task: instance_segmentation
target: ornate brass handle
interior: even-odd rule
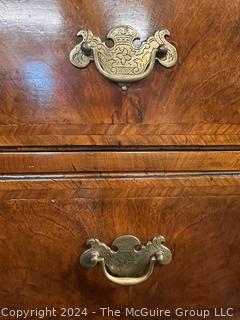
[[[131,235],[125,235],[119,237],[112,242],[112,249],[103,243],[96,239],[91,239],[86,242],[91,247],[83,253],[80,258],[80,264],[87,268],[96,266],[97,263],[100,263],[104,274],[107,279],[117,284],[124,285],[133,285],[141,283],[147,280],[151,275],[153,271],[155,263],[157,262],[161,265],[166,265],[170,263],[172,259],[171,251],[165,246],[162,244],[166,241],[163,236],[159,236],[148,242],[145,246],[140,243],[139,239]],[[145,269],[147,271],[144,275]]]
[[[82,36],[82,40],[70,53],[70,62],[77,67],[82,68],[86,67],[91,62],[89,61],[94,60],[97,68],[102,75],[114,81],[119,83],[123,90],[127,90],[127,83],[140,80],[144,78],[150,74],[154,66],[156,60],[162,65],[169,68],[175,65],[177,61],[177,51],[175,47],[165,39],[166,36],[170,36],[170,32],[166,29],[156,31],[154,35],[150,37],[138,47],[136,47],[133,41],[140,38],[136,30],[128,26],[119,26],[112,29],[107,35],[107,39],[113,40],[113,46],[109,47],[98,37],[94,36],[90,29],[83,29],[78,32],[78,36]]]

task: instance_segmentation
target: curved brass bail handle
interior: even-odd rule
[[[83,252],[80,258],[80,264],[87,268],[96,266],[97,263],[99,263],[106,278],[112,282],[125,286],[130,285],[135,285],[144,282],[152,275],[156,261],[161,265],[166,265],[170,263],[172,259],[172,252],[163,244],[165,240],[163,236],[156,237],[143,246],[137,237],[130,235],[124,235],[115,239],[112,244],[112,247],[109,247],[103,243],[96,239],[91,239],[86,242],[91,247]],[[143,272],[147,269],[146,273]],[[111,249],[113,246],[114,250]]]
[[[108,272],[105,265],[104,259],[100,259],[99,261],[102,267],[103,272],[106,278],[112,282],[116,284],[122,285],[125,286],[136,285],[141,283],[144,282],[149,279],[153,272],[156,259],[157,258],[153,257],[150,259],[149,268],[146,274],[142,276],[138,277],[116,277],[112,275],[109,273]]]

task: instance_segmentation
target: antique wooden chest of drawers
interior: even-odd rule
[[[240,0],[127,0],[23,0],[2,0],[0,6],[0,235],[0,319],[15,319],[18,312],[28,312],[25,318],[40,319],[42,310],[50,309],[44,315],[45,319],[77,318],[82,317],[94,319],[156,318],[173,319],[240,319],[240,57]]]

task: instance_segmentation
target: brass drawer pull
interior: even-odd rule
[[[111,248],[96,239],[91,239],[86,242],[91,247],[81,254],[80,261],[81,265],[87,268],[94,267],[98,262],[101,265],[103,272],[107,279],[117,284],[124,285],[133,285],[141,283],[147,280],[151,275],[153,271],[155,263],[157,262],[161,265],[166,265],[170,263],[172,259],[172,255],[170,250],[161,243],[165,242],[164,236],[159,236],[148,242],[145,246],[140,243],[139,239],[131,235],[123,235],[113,241]],[[145,269],[147,271],[144,275]]]
[[[91,30],[87,29],[83,29],[78,32],[78,36],[82,36],[82,40],[70,53],[70,62],[77,67],[82,68],[86,67],[90,62],[91,60],[95,61],[95,65],[100,73],[111,80],[119,83],[123,90],[127,90],[127,83],[140,80],[148,76],[153,69],[156,60],[165,67],[169,68],[175,65],[177,61],[177,51],[175,47],[165,39],[166,36],[170,36],[170,32],[166,29],[156,31],[154,35],[150,37],[138,47],[136,47],[133,41],[140,38],[136,30],[128,26],[119,26],[112,29],[107,35],[107,39],[111,39],[113,42],[113,46],[109,47],[98,37],[94,36]]]

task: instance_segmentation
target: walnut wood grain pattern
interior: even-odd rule
[[[0,305],[18,308],[77,306],[86,306],[93,310],[104,305],[122,309],[126,306],[143,307],[175,308],[181,306],[187,308],[202,308],[227,307],[231,306],[235,308],[235,320],[239,317],[240,281],[240,237],[239,233],[240,179],[239,175],[220,175],[190,176],[178,174],[169,177],[157,176],[151,178],[142,176],[117,178],[113,177],[83,177],[52,179],[41,178],[35,179],[9,179],[0,183]],[[174,251],[173,263],[163,268],[156,267],[154,274],[149,281],[135,287],[120,287],[105,280],[99,267],[89,270],[81,268],[79,264],[79,255],[85,248],[85,241],[93,236],[109,244],[116,237],[123,234],[132,234],[138,236],[143,243],[160,233],[166,237],[168,246]]]
[[[27,175],[21,176],[3,176],[0,185],[0,200],[28,199],[44,199],[48,200],[59,199],[70,199],[79,198],[88,199],[125,198],[137,198],[169,197],[206,196],[223,196],[227,194],[233,196],[240,196],[240,173],[221,173],[183,173],[177,172],[165,174],[157,173],[148,174],[140,173],[130,174],[116,173],[106,174],[94,173],[71,175],[57,175],[31,176]],[[132,188],[127,188],[130,183]]]
[[[51,173],[65,173],[88,172],[135,172],[142,171],[146,172],[163,171],[236,171],[240,169],[240,151],[227,151],[183,152],[163,151],[165,152],[64,152],[13,152],[0,154],[0,171],[2,174]]]
[[[0,146],[108,145],[239,145],[240,137],[240,104],[239,29],[239,0],[215,0],[211,1],[205,0],[173,0],[169,1],[161,0],[74,0],[70,1],[60,0],[48,1],[28,0],[24,1],[10,0],[2,0],[0,4],[0,133]],[[132,85],[128,92],[124,94],[117,86],[101,76],[93,64],[84,70],[78,70],[70,64],[68,54],[78,41],[75,35],[81,27],[89,27],[97,35],[103,38],[110,29],[121,24],[127,24],[137,29],[144,40],[157,29],[163,26],[169,29],[172,35],[171,39],[177,47],[179,55],[179,61],[176,67],[169,70],[157,65],[149,78]]]

